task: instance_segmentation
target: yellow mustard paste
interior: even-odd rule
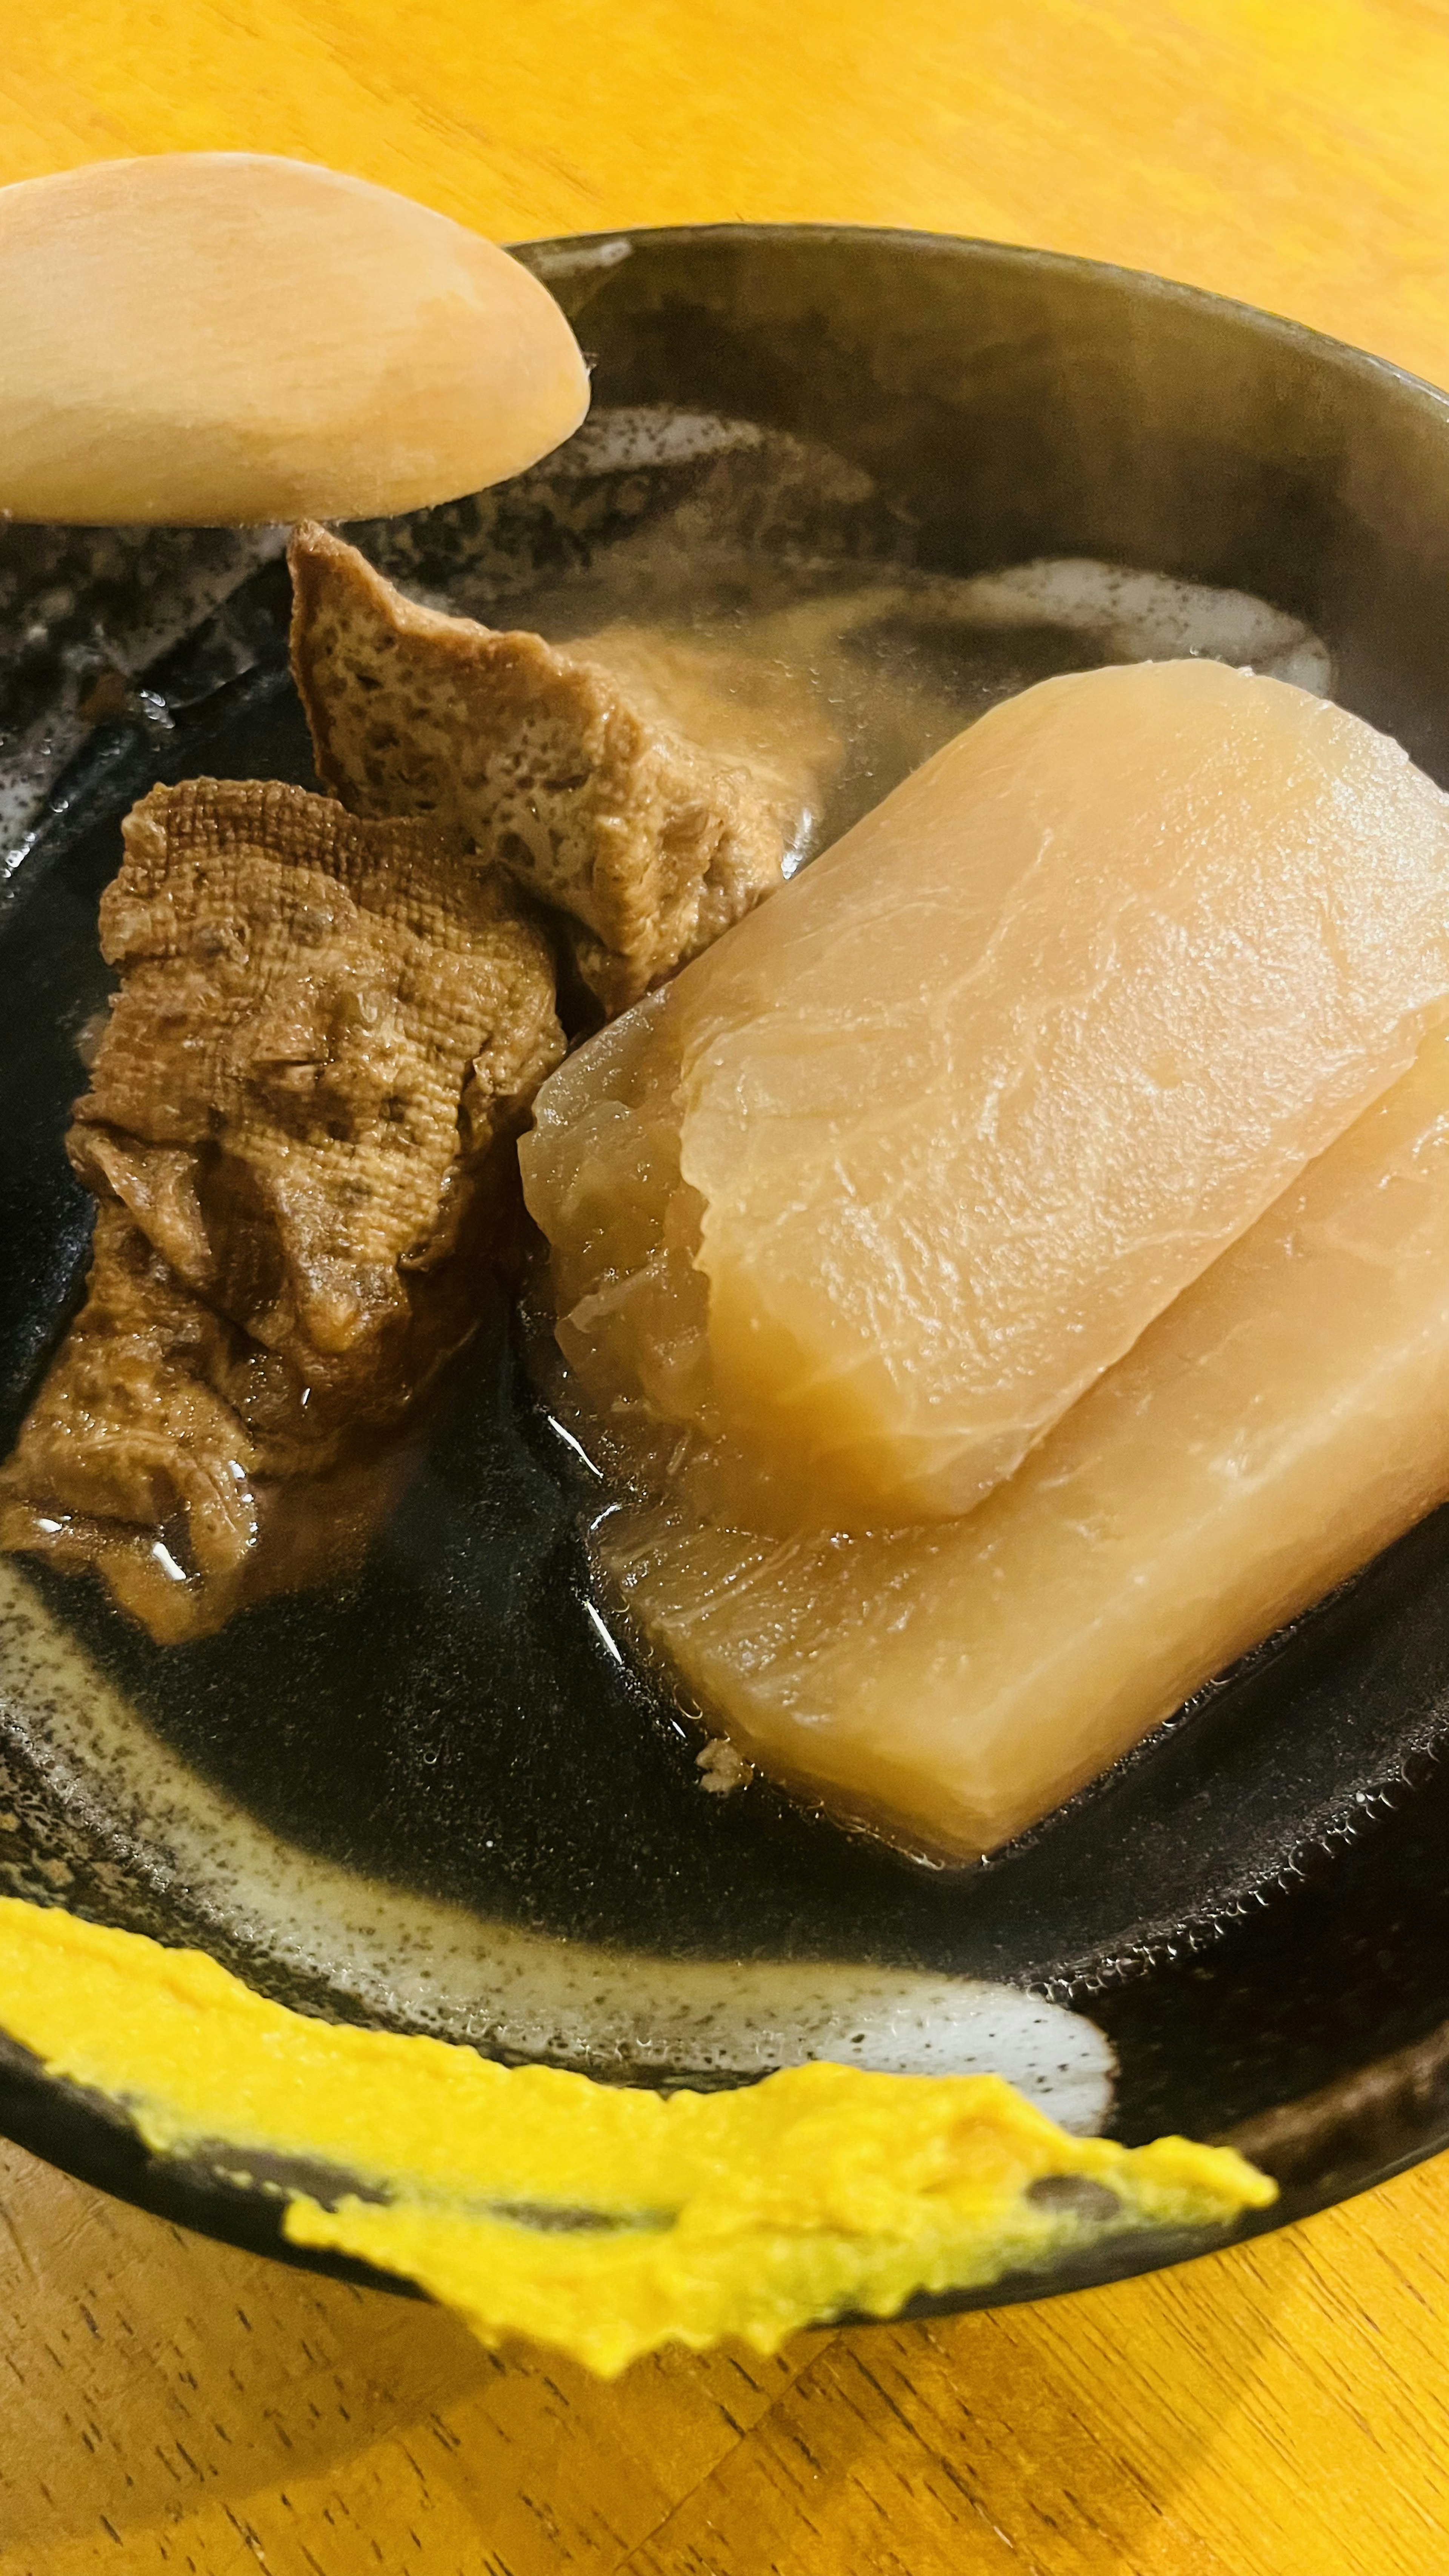
[[[55,2074],[118,2101],[154,2152],[196,2151],[239,2177],[263,2153],[341,2168],[361,2187],[331,2205],[288,2191],[284,2232],[297,2245],[338,2250],[414,2280],[490,2343],[514,2333],[561,2347],[604,2376],[671,2340],[699,2350],[731,2335],[769,2352],[795,2329],[849,2310],[889,2316],[916,2292],[975,2286],[1131,2229],[1217,2226],[1274,2200],[1275,2186],[1234,2152],[1168,2136],[1138,2150],[1066,2134],[998,2077],[895,2077],[815,2061],[727,2093],[659,2095],[542,2067],[503,2068],[463,2046],[324,2023],[264,2001],[209,1958],[13,1899],[0,1899],[0,2026]],[[1033,2192],[1047,2177],[1085,2176],[1097,2193]]]

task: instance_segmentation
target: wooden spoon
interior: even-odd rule
[[[568,324],[547,291],[509,255],[463,227],[397,194],[317,166],[261,155],[205,152],[106,162],[0,189],[0,509],[19,519],[87,523],[255,524],[302,517],[345,518],[399,513],[480,488],[520,471],[570,435],[588,409],[588,372]]]

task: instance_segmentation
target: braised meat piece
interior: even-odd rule
[[[607,1015],[621,1010],[701,950],[781,882],[783,864],[841,751],[802,684],[778,668],[626,626],[608,628],[582,645],[557,649],[530,632],[501,632],[409,602],[347,543],[310,524],[292,538],[292,666],[312,731],[318,776],[358,815],[430,815],[563,917],[561,929],[583,979]]]
[[[184,1288],[118,1202],[99,1206],[87,1300],[30,1410],[15,1457],[0,1477],[0,1536],[7,1547],[43,1550],[69,1571],[100,1560],[115,1594],[153,1624],[144,1605],[155,1589],[164,1611],[187,1571],[207,1585],[234,1575],[256,1539],[255,1445],[214,1381],[223,1374],[235,1330]],[[163,1534],[183,1532],[181,1561],[172,1556]],[[193,1586],[181,1582],[189,1610]]]
[[[212,1633],[247,1602],[351,1571],[412,1466],[411,1451],[399,1437],[380,1437],[386,1403],[341,1434],[335,1416],[315,1433],[292,1375],[185,1287],[118,1203],[101,1201],[86,1300],[31,1409],[14,1460],[0,1476],[0,1546],[45,1555],[65,1573],[99,1567],[114,1598],[165,1645]],[[250,1422],[229,1398],[261,1397]]]
[[[547,946],[497,874],[469,867],[427,823],[358,823],[332,802],[277,783],[201,781],[152,792],[126,820],[124,867],[101,901],[101,946],[123,979],[68,1146],[81,1178],[121,1200],[183,1281],[273,1349],[299,1339],[321,1355],[344,1354],[407,1318],[410,1274],[433,1267],[449,1253],[490,1144],[517,1131],[535,1088],[561,1053]]]
[[[273,1581],[308,1581],[316,1555],[297,1535],[305,1518],[317,1529],[388,1485],[382,1446],[476,1322],[486,1245],[512,1177],[512,1146],[538,1084],[562,1053],[548,944],[495,871],[481,870],[427,823],[355,821],[335,803],[277,783],[200,781],[154,791],[127,818],[124,867],[101,901],[102,946],[122,979],[68,1143],[73,1164],[101,1201],[89,1293],[0,1477],[0,1544],[99,1566],[114,1590],[162,1638],[204,1633]],[[306,1498],[279,1490],[293,1478],[330,1480]],[[287,1548],[262,1542],[285,1526]]]

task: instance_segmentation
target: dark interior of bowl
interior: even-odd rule
[[[159,1650],[86,1583],[27,1578],[133,1719],[140,1752],[74,1728],[41,1681],[16,1621],[0,1624],[0,1873],[7,1888],[215,1953],[261,1990],[310,2009],[590,2064],[565,2033],[528,2044],[382,1975],[354,1979],[335,1945],[277,1936],[216,1819],[243,1819],[299,1887],[353,1883],[358,1921],[381,1890],[394,1922],[487,1922],[547,1942],[691,1963],[847,1961],[1032,1984],[1091,2013],[1120,2053],[1119,2135],[1240,2133],[1285,2179],[1282,2217],[1355,2189],[1449,2139],[1449,1773],[1436,1756],[1449,1715],[1449,1513],[1429,1521],[1321,1609],[1214,1686],[1106,1778],[985,1867],[930,1872],[783,1802],[760,1780],[726,1799],[701,1794],[694,1733],[661,1687],[617,1659],[590,1604],[580,1532],[586,1485],[529,1387],[512,1318],[499,1306],[454,1374],[419,1478],[349,1588],[263,1604],[207,1643]],[[502,492],[357,535],[397,577],[515,623],[656,521],[707,530],[719,459],[690,421],[748,423],[804,443],[795,481],[730,467],[731,541],[768,567],[824,558],[964,574],[1044,556],[1093,557],[1250,592],[1305,620],[1333,650],[1337,695],[1449,780],[1449,404],[1386,367],[1269,318],[1127,273],[990,245],[826,229],[724,228],[537,246],[524,254],[555,289],[595,362],[595,414],[648,411],[658,434],[580,448]],[[78,1030],[106,991],[94,919],[127,805],[156,779],[201,774],[312,779],[307,737],[285,665],[286,579],[273,555],[136,682],[105,682],[103,642],[198,541],[13,530],[0,535],[0,584],[35,648],[11,669],[0,724],[93,720],[33,832],[16,831],[0,932],[0,1438],[7,1446],[84,1277],[89,1213],[62,1153]],[[12,2055],[0,2069],[0,2125],[62,2164],[216,2231],[275,2246],[275,2203],[147,2158],[125,2126]],[[616,2077],[699,2081],[686,2030],[666,2063],[612,2061]],[[1120,2269],[1108,2255],[1048,2287]]]

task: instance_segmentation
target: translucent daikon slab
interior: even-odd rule
[[[523,1157],[530,1206],[554,1246],[562,1344],[597,1405],[684,1427],[712,1457],[713,1513],[756,1527],[858,1529],[956,1518],[992,1490],[1146,1328],[1402,1072],[1449,1003],[1449,801],[1392,742],[1348,713],[1279,682],[1190,661],[1095,671],[1042,683],[983,717],[635,1017],[582,1051],[545,1085]]]
[[[968,1859],[1014,1836],[1111,1763],[1213,1675],[1347,1576],[1449,1495],[1449,1032],[1429,1038],[1411,1070],[1164,1314],[998,1491],[960,1523],[865,1536],[774,1540],[708,1525],[679,1507],[618,1510],[599,1526],[601,1559],[641,1632],[667,1656],[702,1709],[748,1758],[793,1789],[922,1850]]]

